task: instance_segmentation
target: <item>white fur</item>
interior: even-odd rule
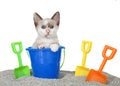
[[[58,44],[51,44],[50,47],[52,51],[56,52],[58,50],[59,46]]]
[[[34,19],[35,17],[34,22],[35,22],[39,25],[36,26],[36,30],[38,34],[38,36],[33,44],[33,46],[31,47],[36,48],[51,48],[52,51],[55,52],[58,50],[59,46],[59,42],[57,36],[57,34],[58,26],[56,21],[52,19],[47,19],[49,18],[45,19],[39,19],[42,17],[39,18],[38,14],[36,15],[34,15]],[[54,28],[50,29],[49,27],[46,27],[46,29],[42,29],[42,27],[40,26],[44,25],[48,26],[46,25],[50,24],[54,25]],[[58,12],[56,16],[56,14],[54,15],[57,21],[60,20],[56,18],[58,17],[59,18]],[[48,28],[48,32],[47,30]]]

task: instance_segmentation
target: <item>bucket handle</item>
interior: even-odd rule
[[[63,60],[60,66],[60,70],[63,66],[65,61],[65,47],[63,47]]]

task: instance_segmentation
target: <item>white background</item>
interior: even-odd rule
[[[117,50],[115,57],[107,62],[103,70],[104,71],[109,73],[118,77],[120,77],[120,29],[120,0],[1,0],[0,3],[0,71],[2,71],[16,68],[18,65],[17,57],[12,51],[11,46],[11,42],[13,42],[22,41],[24,50],[23,50],[22,54],[23,64],[25,65],[29,65],[30,67],[30,60],[26,53],[25,47],[26,48],[30,46],[31,46],[37,36],[33,22],[33,14],[34,12],[38,12],[43,18],[51,17],[56,11],[59,11],[61,15],[60,27],[59,28],[58,35],[61,46],[62,45],[66,47],[66,59],[64,65],[61,70],[65,70],[74,71],[77,65],[81,65],[82,55],[81,46],[82,40],[89,40],[93,42],[92,51],[88,54],[87,59],[86,66],[93,69],[98,70],[99,67],[103,59],[102,55],[102,51],[105,45],[108,45],[116,48]]]

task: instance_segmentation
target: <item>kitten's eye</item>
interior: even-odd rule
[[[49,26],[51,30],[52,29],[55,27],[52,25]]]
[[[44,29],[47,27],[44,25],[42,25],[41,28]]]

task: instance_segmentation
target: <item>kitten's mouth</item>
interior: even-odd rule
[[[47,37],[49,36],[49,33],[48,33],[44,36]]]
[[[50,33],[50,30],[48,29],[46,29],[46,33],[45,37],[48,37]]]

